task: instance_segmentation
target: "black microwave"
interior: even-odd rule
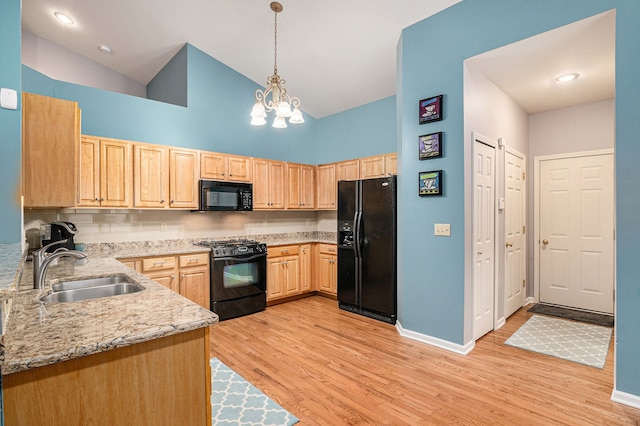
[[[249,211],[253,210],[252,184],[248,183],[241,183],[217,181],[205,180],[200,180],[200,211]]]

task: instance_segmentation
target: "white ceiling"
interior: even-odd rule
[[[189,0],[182,2],[173,0],[22,0],[22,23],[24,29],[117,71],[145,85],[186,42],[191,44],[262,86],[273,72],[274,54],[274,15],[269,6],[270,0]],[[396,49],[402,29],[454,4],[460,0],[321,0],[280,0],[285,10],[278,15],[278,74],[285,79],[289,94],[301,98],[301,108],[314,117],[319,118],[395,94]],[[55,11],[66,13],[76,21],[74,26],[63,26],[52,16]],[[114,50],[112,56],[101,54],[97,49],[98,44],[106,44]],[[252,103],[250,93],[247,102]]]
[[[189,43],[263,86],[273,70],[273,13],[269,7],[270,0],[188,0],[184,2],[168,0],[22,0],[22,23],[24,29],[145,84],[150,80],[185,43]],[[289,93],[300,98],[303,110],[317,119],[396,94],[396,48],[402,29],[456,3],[461,0],[322,0],[281,0],[285,10],[278,16],[278,73],[286,80]],[[511,96],[529,113],[613,97],[615,20],[611,12],[475,57],[468,62]],[[552,79],[564,70],[581,73],[578,84],[559,86]],[[63,26],[53,16],[54,11],[64,12],[75,20],[75,26]],[[111,46],[113,55],[104,55],[97,50],[99,43]]]
[[[615,12],[610,11],[538,35],[468,59],[466,63],[484,75],[506,93],[527,112],[531,114],[554,109],[607,99],[615,98]],[[562,83],[555,81],[555,77],[569,73],[577,73],[581,76],[574,81]]]

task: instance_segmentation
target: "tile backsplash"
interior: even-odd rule
[[[275,211],[231,212],[202,212],[147,210],[120,210],[76,209],[34,210],[24,211],[25,233],[30,244],[39,246],[38,236],[40,224],[56,221],[66,221],[74,223],[79,230],[75,238],[75,243],[96,243],[164,240],[194,238],[223,238],[228,236],[320,231],[325,232],[336,232],[336,211],[316,212]]]

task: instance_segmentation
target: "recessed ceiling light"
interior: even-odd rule
[[[65,24],[69,25],[73,25],[74,24],[74,20],[72,18],[65,14],[61,12],[54,12],[55,17],[60,21]]]
[[[112,54],[112,50],[109,46],[105,45],[98,45],[97,47],[100,52],[107,54]]]
[[[556,81],[561,82],[566,82],[571,81],[578,78],[580,74],[576,73],[570,73],[568,74],[564,74],[559,76],[555,78]]]

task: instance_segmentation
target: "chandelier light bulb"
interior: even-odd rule
[[[286,121],[284,117],[277,114],[273,122],[272,127],[277,128],[286,128],[287,126]]]
[[[299,124],[304,123],[304,119],[302,114],[300,110],[296,107],[295,107],[289,119],[289,122],[293,124]]]
[[[291,108],[288,102],[286,100],[279,103],[276,113],[281,116],[284,117],[290,117],[292,113]]]

